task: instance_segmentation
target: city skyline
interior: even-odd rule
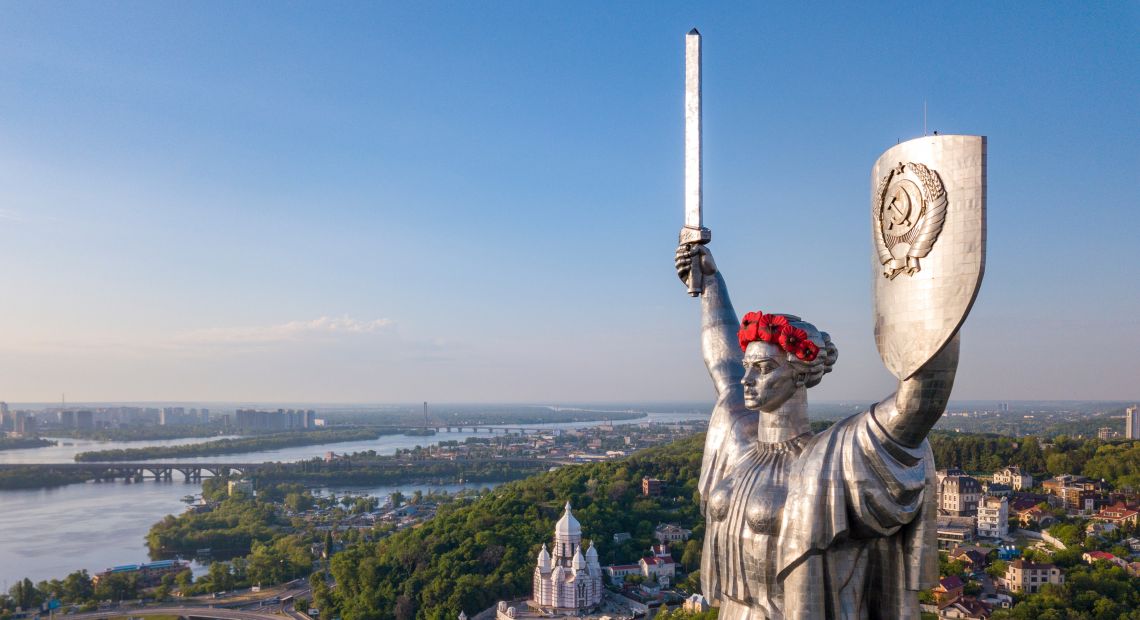
[[[130,4],[110,6],[39,3],[0,6],[0,76],[11,86],[0,112],[0,401],[51,403],[63,392],[82,402],[587,402],[702,401],[711,397],[697,353],[698,310],[671,269],[682,204],[682,38],[689,27],[700,27],[704,40],[706,215],[736,309],[796,313],[831,333],[841,353],[835,370],[811,395],[813,401],[874,401],[893,389],[874,349],[870,317],[869,170],[878,154],[899,141],[922,135],[924,102],[928,130],[989,137],[989,257],[981,293],[965,329],[955,400],[1135,400],[1140,363],[1140,264],[1133,249],[1140,222],[1134,189],[1140,60],[1132,40],[1137,7],[911,6],[874,11],[838,5],[814,15],[778,6],[715,11],[678,4],[539,6],[511,2],[489,6],[286,6],[271,14],[237,5],[223,13],[193,6]]]

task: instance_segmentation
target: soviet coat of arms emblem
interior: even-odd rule
[[[880,179],[874,197],[872,219],[877,252],[886,278],[893,279],[904,271],[910,276],[921,270],[919,259],[926,257],[937,240],[946,218],[947,196],[938,173],[919,163],[901,163]]]

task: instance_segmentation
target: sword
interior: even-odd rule
[[[701,77],[701,35],[695,27],[685,37],[685,144],[684,225],[679,234],[680,244],[707,244],[711,239],[711,231],[703,226],[702,202],[703,198],[702,186],[703,176],[702,150]],[[695,297],[703,292],[703,281],[698,254],[690,269],[688,287],[689,295]]]

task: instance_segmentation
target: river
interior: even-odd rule
[[[180,498],[200,492],[200,486],[178,480],[164,482],[148,481],[141,483],[112,482],[77,484],[52,489],[0,491],[0,591],[6,592],[15,581],[27,577],[35,581],[63,577],[76,570],[86,569],[93,574],[111,566],[149,561],[144,538],[151,525],[169,514],[178,514],[186,507]],[[221,456],[162,460],[183,462],[222,461],[237,463],[302,460],[327,454],[371,450],[381,454],[394,454],[396,450],[477,436],[469,430],[422,437],[391,435],[368,441],[336,443]],[[216,438],[119,442],[62,439],[59,446],[31,449],[0,451],[0,463],[50,463],[73,462],[75,453],[95,450],[195,443]],[[397,490],[409,495],[417,490],[480,488],[498,484],[485,482],[466,485],[425,486],[408,484],[404,485],[328,488],[334,492],[368,493],[382,498]],[[645,418],[613,422],[617,425],[651,422],[679,422],[707,419],[707,414],[651,413]],[[600,425],[603,421],[550,424],[509,425],[513,427],[573,429]],[[485,431],[478,436],[491,436]]]

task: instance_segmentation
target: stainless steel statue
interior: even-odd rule
[[[900,380],[895,394],[813,436],[808,423],[807,392],[832,370],[839,354],[829,335],[794,315],[751,312],[738,321],[723,278],[706,244],[710,237],[701,220],[699,78],[686,80],[698,103],[687,109],[687,166],[698,166],[686,176],[686,223],[675,258],[677,274],[702,301],[701,348],[717,394],[704,451],[700,489],[706,525],[701,571],[703,594],[719,607],[721,620],[918,618],[917,591],[933,585],[938,575],[932,456],[925,436],[945,410],[958,364],[958,332],[974,300],[982,277],[985,245],[985,138],[973,136],[927,136],[893,146],[880,157],[872,170],[872,255],[876,342],[886,366]]]

